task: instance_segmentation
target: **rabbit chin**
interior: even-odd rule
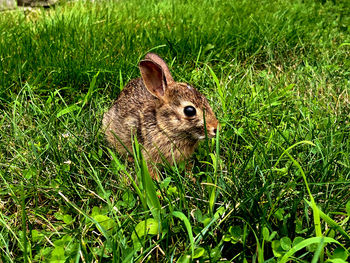
[[[200,140],[201,140],[205,139],[205,135],[197,135],[197,139]]]
[[[196,134],[197,137],[195,137],[199,140],[201,140],[205,139],[206,136],[201,134]],[[207,135],[208,139],[210,139],[214,137],[215,137],[215,135],[208,133]]]

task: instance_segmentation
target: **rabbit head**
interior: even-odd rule
[[[179,82],[175,82],[166,63],[157,55],[153,53],[149,53],[139,64],[139,67],[144,85],[151,94],[156,98],[154,101],[156,110],[155,112],[158,126],[172,139],[177,141],[182,140],[195,143],[199,140],[204,139],[206,134],[210,138],[215,136],[217,130],[218,122],[205,96],[193,87],[186,83]]]

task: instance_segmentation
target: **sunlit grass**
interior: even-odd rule
[[[258,5],[253,1],[153,1],[146,3],[133,1],[68,2],[49,10],[15,11],[0,14],[0,262],[95,261],[131,262],[144,260],[165,262],[193,260],[213,262],[225,259],[232,262],[286,262],[291,255],[299,262],[315,262],[335,258],[346,262],[349,248],[350,105],[349,34],[350,15],[345,1],[260,1]],[[207,96],[221,124],[220,134],[217,138],[201,144],[191,160],[173,167],[164,167],[164,180],[152,183],[135,146],[135,164],[129,163],[109,150],[101,132],[101,118],[127,81],[139,75],[137,63],[149,50],[158,53],[168,62],[176,80],[190,82]]]

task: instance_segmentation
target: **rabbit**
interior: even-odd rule
[[[144,60],[140,61],[139,66],[141,77],[130,81],[121,92],[119,96],[110,109],[104,114],[102,124],[109,145],[116,148],[117,152],[124,155],[132,151],[133,136],[136,135],[138,141],[143,147],[142,153],[148,164],[152,162],[159,163],[164,159],[171,164],[189,158],[193,153],[199,141],[205,138],[205,131],[204,122],[206,125],[207,135],[210,139],[216,135],[218,125],[218,121],[205,96],[187,83],[175,82],[166,63],[156,53],[148,53]],[[155,179],[155,174],[151,167],[150,172],[151,176]],[[205,112],[205,123],[203,116]]]

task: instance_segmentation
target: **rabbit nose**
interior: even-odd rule
[[[213,123],[215,124],[211,126],[210,130],[213,135],[216,136],[217,132],[217,130],[219,126],[218,122],[215,122],[217,123]]]
[[[217,127],[216,126],[214,127],[208,127],[208,129],[207,129],[210,136],[214,136],[212,137],[216,136],[217,131]]]
[[[209,123],[207,125],[208,136],[209,134],[211,138],[212,137],[216,136],[218,127],[219,125],[217,121]]]

